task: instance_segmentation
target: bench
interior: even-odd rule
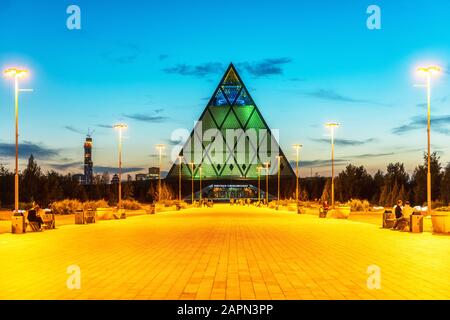
[[[113,215],[114,219],[126,219],[126,214],[124,209],[118,209],[118,211],[117,212],[113,212]]]
[[[319,210],[319,218],[326,218],[327,216],[328,210],[326,210],[322,207],[320,207]]]
[[[46,209],[46,213],[43,214],[42,217],[44,223],[43,228],[48,229],[55,229],[56,225],[56,223],[55,214],[50,211],[47,211]]]
[[[396,221],[396,219],[395,214],[391,211],[393,210],[385,210],[382,217],[382,228],[384,228],[391,229],[394,225]]]
[[[96,223],[96,213],[93,209],[83,210],[80,209],[75,212],[75,224],[85,224]]]

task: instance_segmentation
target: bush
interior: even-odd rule
[[[350,207],[352,212],[358,212],[356,211],[363,212],[368,212],[370,209],[370,204],[367,200],[351,199],[352,200],[348,201],[346,205]]]
[[[106,201],[102,199],[103,200],[91,201],[87,201],[83,203],[83,209],[88,210],[88,209],[95,210],[98,208],[105,208],[109,207],[107,202]]]
[[[450,212],[450,207],[448,206],[446,207],[440,207],[436,209],[435,210],[435,211],[446,212]]]
[[[122,203],[122,208],[128,210],[137,210],[142,209],[142,207],[140,203],[134,200],[123,200]]]
[[[447,205],[443,202],[437,201],[433,201],[432,204],[432,209],[441,208],[445,207]],[[427,204],[423,205],[426,206],[427,206]]]
[[[33,203],[31,202],[19,202],[19,210],[29,210],[33,207]]]
[[[77,200],[65,199],[65,200],[54,202],[51,204],[51,208],[55,214],[66,215],[75,213],[76,210],[84,208],[81,202]]]

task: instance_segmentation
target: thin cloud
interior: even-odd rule
[[[51,163],[47,164],[47,166],[55,170],[62,171],[68,171],[66,170],[77,168],[81,170],[83,167],[83,163],[81,162],[69,162],[67,163]]]
[[[358,146],[362,145],[376,141],[376,139],[374,138],[368,138],[370,139],[362,140],[340,139],[334,139],[334,141],[335,145],[342,146]],[[316,142],[330,144],[330,139],[325,138],[321,138],[317,139],[318,138],[312,138],[314,139],[309,139]]]
[[[165,54],[160,54],[158,57],[158,59],[159,61],[163,61],[167,59],[169,56],[170,55]]]
[[[136,44],[130,43],[125,44],[118,44],[112,49],[108,51],[101,54],[102,58],[110,62],[117,64],[129,64],[135,62],[140,55],[141,51],[140,47]]]
[[[163,122],[169,119],[168,117],[164,116],[156,115],[152,115],[140,113],[136,113],[132,114],[124,114],[123,116],[127,118],[135,120],[144,122],[157,123]]]
[[[307,160],[301,161],[301,165],[302,167],[313,168],[326,167],[331,166],[331,160],[326,160],[319,159],[315,160]],[[349,160],[345,159],[335,159],[334,161],[335,165],[342,165],[347,164]],[[293,161],[290,161],[291,166],[295,167],[296,163],[297,162]]]
[[[113,127],[112,125],[104,124],[97,124],[94,126],[101,128],[112,129]]]
[[[305,93],[305,95],[323,100],[339,102],[348,103],[349,103],[372,104],[382,106],[390,106],[390,105],[372,100],[355,98],[350,96],[344,95],[333,90],[329,89],[319,89],[317,90]]]
[[[24,141],[19,144],[19,158],[24,159],[28,159],[32,153],[36,158],[45,159],[49,159],[55,157],[59,155],[59,150],[50,148],[37,144],[28,141]],[[13,157],[15,154],[15,143],[0,143],[0,157]]]
[[[181,144],[182,145],[186,142],[186,138],[181,138],[177,139],[168,139],[166,140],[169,145],[172,146],[176,146]]]
[[[411,118],[409,123],[396,127],[392,129],[392,133],[399,135],[404,134],[408,132],[420,129],[424,129],[427,125],[427,117],[423,116],[417,116]],[[450,128],[448,127],[450,124],[450,115],[443,115],[441,116],[437,116],[431,117],[431,121],[432,129],[437,132],[441,133],[445,135],[450,135]]]
[[[209,62],[197,65],[177,64],[176,66],[170,67],[163,69],[164,72],[170,74],[176,74],[184,76],[194,76],[200,78],[214,74],[218,74],[224,71],[224,67],[221,63],[213,62]]]
[[[244,70],[253,76],[258,77],[263,77],[275,75],[281,75],[285,72],[283,71],[284,65],[291,63],[293,59],[285,57],[279,58],[271,58],[265,59],[261,61],[255,62],[247,62],[237,63],[237,67]]]
[[[364,154],[352,156],[349,158],[358,159],[367,159],[379,157],[382,157],[389,156],[397,154],[393,152],[388,152],[386,153],[376,153]]]
[[[72,132],[79,134],[84,134],[85,132],[74,127],[69,125],[65,126],[64,127],[64,128]]]
[[[106,172],[114,174],[118,173],[118,169],[117,167],[101,166],[94,166],[94,169],[93,169],[95,173],[102,173]],[[121,169],[122,173],[126,173],[137,172],[145,170],[145,168],[137,167],[126,167]]]

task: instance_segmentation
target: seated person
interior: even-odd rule
[[[410,220],[410,216],[413,214],[414,210],[415,209],[410,206],[410,202],[408,201],[406,201],[402,213],[402,219],[406,219],[408,221]]]
[[[410,215],[413,213],[413,209],[410,205],[409,201],[406,201],[404,207],[401,207],[402,202],[396,206],[395,210],[396,218],[396,222],[394,225],[393,229],[400,230],[404,230],[409,224],[410,219]],[[400,214],[402,215],[398,216],[398,212],[402,213]],[[400,207],[400,209],[396,208]]]
[[[325,214],[326,213],[327,213],[329,209],[329,206],[328,201],[325,200],[322,207]]]
[[[42,230],[42,224],[44,224],[44,222],[41,216],[39,211],[40,209],[38,205],[34,205],[32,209],[28,211],[28,216],[27,218],[29,222],[37,223],[39,230]]]

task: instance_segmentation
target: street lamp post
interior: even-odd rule
[[[18,106],[19,94],[21,92],[28,91],[32,91],[32,89],[19,89],[19,79],[26,76],[29,72],[25,69],[11,68],[4,71],[4,74],[9,77],[13,77],[14,79],[15,106],[15,174],[14,183],[15,189],[14,187],[15,203],[15,212],[19,211],[19,185],[18,152],[19,124],[18,120],[19,104]]]
[[[303,145],[299,144],[294,144],[293,146],[296,150],[296,202],[298,205],[299,197],[299,151],[302,146],[303,148]]]
[[[182,164],[183,156],[178,156],[179,164],[179,202],[181,202],[181,178],[182,168]]]
[[[269,198],[269,188],[268,190],[269,186],[268,180],[269,174],[269,167],[270,163],[268,162],[265,163],[266,169],[266,204],[268,207],[269,201],[268,202]]]
[[[119,134],[119,143],[118,141],[119,147],[119,169],[118,176],[119,180],[118,185],[118,209],[121,209],[122,202],[121,185],[122,181],[121,177],[122,173],[122,130],[126,129],[128,125],[124,124],[117,124],[113,126],[113,128],[118,130]]]
[[[428,67],[422,67],[417,70],[420,74],[424,74],[426,77],[427,101],[427,201],[428,213],[432,213],[432,205],[431,182],[431,76],[440,72],[441,71],[440,67],[436,66],[430,66]]]
[[[332,202],[332,206],[333,210],[335,208],[334,195],[334,130],[341,124],[337,123],[328,123],[327,122],[326,127],[330,128],[331,132],[331,151],[332,171],[332,177],[331,192]]]
[[[260,166],[257,167],[258,177],[258,204],[260,203],[261,189],[260,183],[260,179],[262,167]]]
[[[200,164],[199,171],[199,189],[200,187],[199,194],[199,202],[201,206],[202,198],[202,168]]]
[[[281,161],[282,157],[280,155],[276,157],[277,159],[277,166],[278,164],[277,173],[277,210],[280,202],[280,181]]]
[[[163,150],[165,146],[162,144],[157,144],[156,147],[158,149],[159,153],[159,166],[158,183],[158,202],[162,201],[161,200],[161,175],[162,157],[162,150]]]
[[[194,204],[194,163],[192,162],[190,162],[191,168],[191,195],[192,193],[191,199],[191,203]]]

